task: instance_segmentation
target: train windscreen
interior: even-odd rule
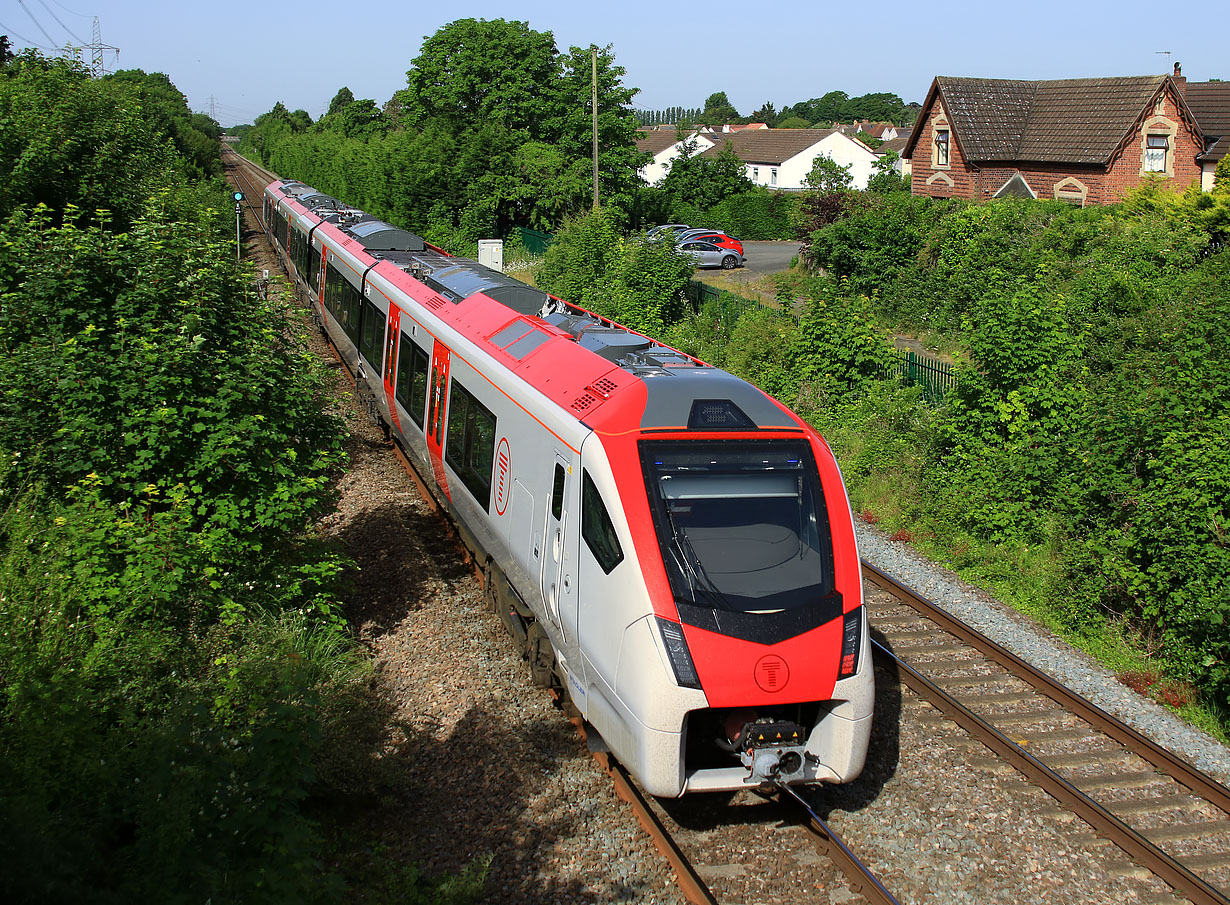
[[[779,439],[748,441],[641,441],[641,456],[651,508],[661,550],[676,602],[710,610],[750,614],[765,614],[805,608],[832,597],[834,589],[832,544],[823,492],[810,446],[803,440]]]

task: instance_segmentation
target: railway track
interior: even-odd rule
[[[1226,905],[1230,882],[1230,792],[1226,788],[902,585],[864,562],[869,619],[880,637],[873,639],[876,655],[890,663],[905,684],[1054,798],[1058,807],[1085,821],[1094,834],[1117,845],[1145,869],[1162,879],[1181,897],[1201,905]]]
[[[1226,903],[1226,882],[1230,872],[1230,827],[1225,789],[1118,722],[1019,662],[965,627],[949,622],[922,601],[864,563],[868,605],[883,671],[898,675],[905,685],[1055,797],[1054,815],[1073,815],[1088,822],[1092,832],[1112,841],[1185,898],[1198,903]],[[595,755],[681,878],[680,887],[690,902],[716,902],[706,878],[722,890],[726,900],[795,901],[802,889],[847,890],[836,899],[849,902],[856,893],[871,902],[896,902],[812,807],[818,794],[803,798],[786,789],[768,800],[747,792],[740,808],[725,800],[716,806],[713,819],[691,803],[646,801],[607,755]],[[704,852],[692,846],[693,865],[684,845],[671,838],[678,830],[708,821],[734,823],[724,848],[743,845],[748,833],[776,847],[779,855],[803,866],[784,873],[781,892],[759,888],[745,876],[734,883],[730,875],[760,870],[727,863],[705,863]],[[263,186],[277,177],[232,154],[226,154],[227,171],[245,194],[244,206],[250,229],[262,229],[260,196]],[[834,858],[834,865],[809,860],[802,849],[819,844]]]

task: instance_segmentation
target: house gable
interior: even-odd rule
[[[1021,182],[1036,197],[1108,203],[1119,199],[1125,190],[1153,173],[1183,186],[1200,175],[1196,158],[1201,148],[1200,131],[1176,81],[1166,75],[1116,78],[1031,81],[936,77],[902,155],[911,159],[915,194],[983,200],[995,196],[1019,175],[1011,191],[1019,193]],[[1075,179],[1084,190],[1056,189],[1066,179]],[[949,179],[932,179],[937,172],[945,172]]]

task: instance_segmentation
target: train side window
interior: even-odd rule
[[[360,307],[361,315],[359,348],[362,355],[368,361],[379,368],[382,358],[383,333],[380,329],[385,323],[385,317],[371,301],[360,297]]]
[[[452,381],[449,396],[449,410],[445,448],[445,459],[485,510],[489,508],[491,481],[495,444],[495,416],[456,381]]]
[[[352,342],[359,345],[359,335],[361,304],[361,298],[357,289],[339,275],[336,302],[337,308],[336,315],[343,329]]]
[[[582,537],[604,573],[609,574],[624,558],[612,520],[597,488],[587,470],[582,471]]]
[[[555,521],[561,520],[565,485],[565,471],[563,466],[557,463],[555,466],[551,507],[552,517]]]
[[[423,428],[424,412],[428,380],[428,356],[413,340],[403,334],[400,341],[401,345],[397,368],[395,395],[398,401],[419,427]]]

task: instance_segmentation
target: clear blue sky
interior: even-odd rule
[[[743,115],[771,100],[778,108],[840,89],[852,96],[883,91],[921,103],[935,74],[1022,79],[1134,75],[1166,72],[1178,60],[1189,80],[1230,78],[1230,59],[1223,20],[1208,7],[1127,0],[1110,5],[1040,0],[1026,4],[863,2],[679,2],[471,2],[467,0],[356,2],[238,0],[0,0],[0,33],[8,33],[16,48],[91,42],[93,16],[100,18],[102,42],[120,48],[118,67],[166,73],[197,111],[209,112],[211,96],[222,125],[250,122],[278,101],[318,118],[340,86],[382,104],[401,86],[424,38],[456,18],[516,19],[554,35],[558,48],[612,44],[618,63],[626,68],[625,85],[641,89],[633,105],[643,108],[699,107],[712,92],[724,91]],[[106,53],[105,67],[116,69],[116,56]]]

